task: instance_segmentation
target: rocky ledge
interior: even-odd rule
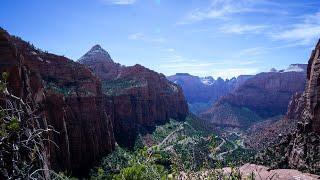
[[[181,180],[185,180],[216,179],[232,179],[232,177],[238,177],[235,179],[254,179],[259,180],[274,179],[281,180],[296,179],[311,180],[315,180],[320,178],[320,176],[315,175],[301,172],[297,170],[287,169],[276,169],[272,170],[267,167],[253,164],[246,164],[238,168],[231,168],[229,167],[221,169],[209,170],[200,172],[192,173],[187,173],[181,172],[177,179]]]

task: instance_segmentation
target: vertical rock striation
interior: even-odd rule
[[[312,50],[311,56],[308,62],[307,79],[306,87],[302,97],[297,100],[294,99],[288,108],[287,117],[295,118],[299,119],[296,130],[287,136],[283,137],[281,143],[278,144],[269,148],[263,153],[258,156],[258,161],[262,160],[265,163],[270,164],[274,167],[287,167],[311,172],[319,174],[320,172],[320,115],[319,106],[320,100],[319,96],[320,92],[320,61],[319,57],[320,51],[320,40],[313,51]]]
[[[320,61],[319,57],[320,49],[320,40],[314,49],[308,62],[307,81],[306,88],[304,93],[302,102],[297,102],[297,108],[302,108],[302,112],[300,116],[300,120],[297,127],[297,131],[287,138],[287,141],[289,145],[285,152],[287,157],[289,166],[293,168],[296,168],[304,170],[308,170],[315,173],[320,173],[320,118],[320,100],[319,96],[320,92]]]
[[[179,120],[184,120],[188,112],[188,108],[181,89],[173,83],[169,82],[165,76],[138,65],[130,67],[125,67],[113,62],[109,54],[99,46],[95,46],[80,60],[81,64],[65,57],[52,54],[43,51],[17,37],[10,36],[6,31],[0,29],[0,72],[9,72],[8,87],[10,92],[32,104],[37,110],[37,114],[41,115],[43,126],[52,127],[59,133],[50,133],[50,138],[53,142],[46,145],[49,167],[57,171],[69,171],[76,176],[87,175],[89,169],[102,157],[113,150],[116,142],[125,147],[132,148],[139,133],[145,133],[153,130],[157,124],[165,123],[171,118]]]
[[[82,175],[86,174],[89,168],[105,154],[112,151],[114,147],[113,124],[112,119],[107,116],[104,106],[105,102],[101,90],[101,82],[84,66],[64,57],[47,53],[35,48],[30,44],[16,37],[13,37],[3,30],[0,30],[0,56],[1,72],[9,72],[9,78],[8,85],[11,92],[20,97],[32,102],[43,118],[43,123],[53,127],[58,133],[51,134],[52,139],[56,145],[49,143],[47,147],[49,153],[50,167],[58,171],[63,171],[68,170],[77,175]]]

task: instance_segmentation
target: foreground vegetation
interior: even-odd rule
[[[91,172],[90,178],[93,179],[166,179],[180,179],[185,176],[191,176],[198,172],[206,172],[206,176],[220,179],[226,176],[235,179],[240,179],[240,174],[234,166],[244,164],[247,155],[247,150],[240,147],[235,149],[234,142],[222,138],[212,133],[212,129],[208,128],[207,124],[203,124],[190,115],[185,122],[180,122],[173,120],[166,124],[157,127],[154,133],[140,137],[136,144],[135,149],[130,151],[117,146],[115,151],[103,159],[99,167],[94,168]],[[227,174],[217,171],[212,171],[212,169],[220,169],[225,166],[232,167],[232,172]],[[243,155],[245,158],[239,158]],[[239,139],[235,138],[235,142]]]
[[[7,87],[7,80],[9,77],[9,73],[3,72],[0,82],[0,179],[49,179],[59,177],[59,175],[49,169],[48,160],[48,155],[46,152],[45,147],[50,141],[48,137],[50,132],[54,132],[53,128],[43,125],[44,119],[38,112],[32,100],[28,98],[24,100],[11,93]]]

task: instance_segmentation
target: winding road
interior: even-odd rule
[[[223,140],[222,141],[209,155],[210,158],[214,160],[223,160],[224,156],[227,154],[229,154],[235,151],[239,148],[239,145],[236,143],[225,138],[219,137]],[[184,125],[185,125],[189,126],[192,130],[196,131],[192,126],[185,122],[185,123],[180,124],[177,128],[166,136],[161,142],[154,146],[153,147],[157,147],[157,149],[165,148],[167,146],[174,141],[175,141],[178,136],[180,136],[176,134],[183,133],[184,133]],[[233,147],[231,150],[227,150],[218,154],[215,154],[215,151],[216,152],[222,148],[222,146],[226,144],[228,142],[232,143]],[[241,133],[235,132],[228,132],[230,136],[231,135],[234,134],[239,137],[241,137]],[[149,149],[151,152],[152,148],[152,147],[150,147]],[[240,146],[242,147],[241,144]]]
[[[227,154],[231,153],[238,149],[239,147],[236,143],[229,141],[230,142],[233,144],[234,148],[230,150],[226,151],[220,153],[216,156],[218,160],[223,160],[223,156]]]
[[[235,151],[239,148],[239,145],[232,141],[226,140],[226,139],[221,137],[221,138],[223,141],[223,142],[219,144],[220,145],[216,147],[210,155],[209,153],[209,157],[212,159],[217,160],[223,160],[223,156],[227,154],[229,154]],[[213,154],[220,149],[221,149],[221,148],[227,141],[231,143],[234,147],[233,149],[222,152],[216,155]],[[228,132],[230,136],[231,135],[234,134],[239,137],[241,137],[241,133],[235,132]],[[240,144],[243,144],[243,140],[242,143]]]

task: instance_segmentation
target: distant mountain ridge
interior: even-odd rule
[[[214,79],[214,78],[210,76],[206,77],[200,77],[191,75],[187,73],[176,73],[178,74],[166,77],[171,81],[181,86],[182,88],[190,109],[193,113],[198,114],[202,112],[208,108],[216,101],[223,96],[226,95],[242,84],[248,79],[253,76],[247,75],[240,76],[237,78],[235,78],[224,80],[221,78]]]
[[[201,113],[200,117],[220,126],[247,127],[256,122],[279,115],[284,115],[286,112],[288,104],[292,96],[297,92],[302,92],[305,86],[306,69],[306,65],[291,65],[286,70],[260,73],[252,77],[246,81],[234,91],[223,97],[212,106],[208,111]]]

